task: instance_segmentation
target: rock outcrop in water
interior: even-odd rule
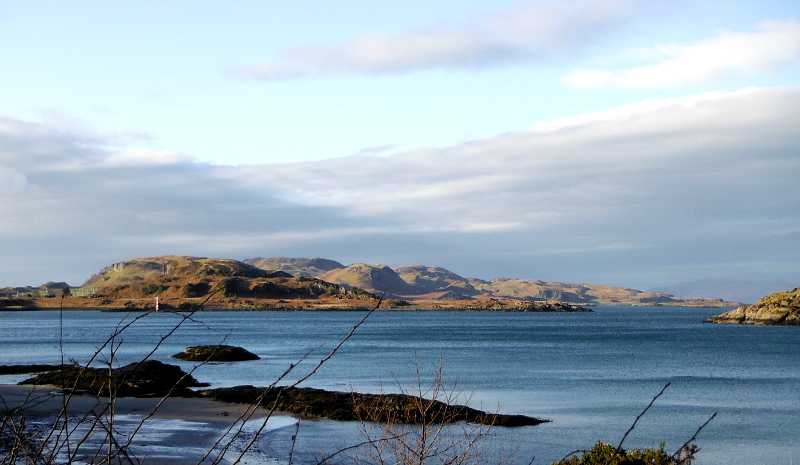
[[[791,290],[773,293],[759,300],[756,304],[742,306],[734,310],[709,318],[706,322],[715,323],[752,324],[767,325],[800,326],[800,287]]]
[[[203,362],[207,361],[214,362],[231,362],[255,360],[260,360],[259,356],[241,347],[224,345],[200,345],[186,348],[183,352],[175,354],[172,357],[186,361],[196,361]]]
[[[201,383],[178,367],[153,360],[149,360],[138,363],[134,363],[112,370],[110,376],[107,368],[89,368],[78,366],[66,366],[62,369],[41,374],[18,384],[27,385],[54,385],[64,389],[74,389],[74,392],[100,396],[108,396],[110,384],[114,395],[119,397],[162,395],[169,392],[178,393],[184,392],[190,387],[208,386]]]
[[[370,421],[393,422],[406,424],[467,422],[509,427],[537,425],[549,421],[527,416],[495,414],[485,412],[461,405],[450,405],[434,400],[428,400],[401,394],[368,394],[328,391],[314,388],[280,387],[269,389],[247,385],[228,388],[211,389],[199,391],[198,395],[221,401],[248,404],[259,402],[265,408],[296,414],[308,418],[326,418],[341,421],[356,421],[366,418]],[[425,417],[420,413],[420,402],[427,407],[423,409]]]

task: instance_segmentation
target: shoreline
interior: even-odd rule
[[[205,398],[168,397],[148,419],[162,398],[121,397],[114,400],[114,424],[115,436],[123,444],[128,441],[132,432],[137,431],[130,443],[129,453],[135,457],[146,458],[146,463],[157,465],[174,465],[199,462],[211,449],[215,450],[204,463],[209,463],[230,440],[231,436],[228,432],[233,425],[234,433],[243,422],[238,420],[247,411],[248,405],[227,403]],[[44,431],[49,430],[63,406],[63,398],[57,387],[45,385],[36,386],[0,384],[0,413],[8,413],[17,407],[25,406],[21,412],[12,416],[18,420],[24,417],[26,425],[35,430]],[[72,441],[81,441],[87,438],[81,450],[82,455],[104,454],[108,443],[103,428],[96,428],[100,423],[92,417],[92,412],[102,412],[108,399],[84,395],[70,398],[68,409],[71,429],[78,427],[70,436]],[[299,421],[296,416],[276,411],[269,419],[265,432],[295,425]],[[246,440],[260,427],[268,412],[260,406],[245,424],[242,437]],[[241,440],[236,439],[228,456],[236,457]],[[82,427],[78,426],[78,421],[88,418]],[[108,416],[101,416],[104,422],[108,422]],[[89,432],[93,424],[96,431]],[[231,463],[226,459],[220,463]]]
[[[245,412],[249,406],[244,404],[230,403],[202,397],[167,397],[152,417],[159,419],[194,421],[208,423],[233,421]],[[32,417],[45,417],[57,414],[63,406],[62,395],[58,387],[49,385],[30,385],[0,384],[0,412],[22,407],[26,414]],[[145,415],[151,413],[162,397],[120,397],[115,399],[115,410],[117,414]],[[70,399],[69,413],[86,413],[97,407],[102,407],[105,399],[87,395],[75,395]],[[250,420],[263,419],[269,411],[259,406]],[[275,412],[272,416],[285,416],[294,418],[297,416],[283,412]]]

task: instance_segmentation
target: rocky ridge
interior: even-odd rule
[[[790,291],[776,292],[760,299],[756,304],[740,306],[736,309],[710,318],[706,321],[712,323],[723,323],[765,325],[800,326],[800,286]]]

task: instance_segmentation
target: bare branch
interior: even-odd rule
[[[698,428],[690,439],[685,442],[671,457],[674,459],[676,459],[680,453],[686,449],[694,440],[696,440],[697,436],[716,416],[718,412],[714,412],[709,419]],[[687,456],[678,462],[679,464],[683,463],[692,458],[693,454],[688,454]]]
[[[636,418],[630,427],[625,433],[616,449],[621,452],[624,441],[627,437],[633,430],[638,422],[651,407],[654,403],[664,392],[671,383],[668,382],[661,390],[657,395],[655,395],[647,406]]]

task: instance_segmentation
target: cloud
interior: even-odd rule
[[[358,151],[355,155],[356,156],[375,155],[392,149],[397,146],[394,144],[386,144],[384,145],[364,148]]]
[[[414,150],[383,157],[354,156],[309,163],[237,166],[209,165],[175,154],[135,152],[132,162],[128,151],[86,145],[87,135],[64,132],[42,124],[0,119],[0,177],[14,201],[5,202],[0,232],[1,284],[33,284],[53,279],[78,284],[101,267],[130,257],[160,254],[185,254],[239,258],[270,255],[325,256],[345,262],[424,263],[448,267],[461,274],[482,277],[512,276],[650,287],[656,284],[711,276],[756,279],[797,279],[789,274],[800,261],[800,191],[795,187],[800,170],[800,88],[789,87],[706,94],[686,98],[646,102],[542,124],[534,128],[447,147]]]
[[[714,38],[687,45],[674,44],[657,46],[649,49],[640,49],[628,53],[642,58],[646,57],[659,62],[655,64],[620,70],[606,70],[602,69],[574,71],[563,78],[563,82],[569,87],[577,89],[603,89],[616,88],[625,89],[662,88],[707,81],[733,74],[743,73],[750,74],[760,73],[800,61],[800,23],[793,21],[763,21],[757,25],[756,31],[739,33],[725,32]]]
[[[226,72],[235,78],[262,80],[293,79],[305,76],[350,73],[373,75],[392,74],[432,69],[481,69],[521,62],[530,62],[569,52],[598,37],[605,32],[619,27],[653,2],[626,0],[564,0],[524,4],[474,21],[470,24],[458,26],[438,24],[408,32],[396,34],[374,32],[352,37],[341,43],[294,47],[281,50],[277,59],[258,64],[233,67]]]
[[[24,191],[28,184],[26,176],[13,169],[0,165],[0,197],[18,194]]]

